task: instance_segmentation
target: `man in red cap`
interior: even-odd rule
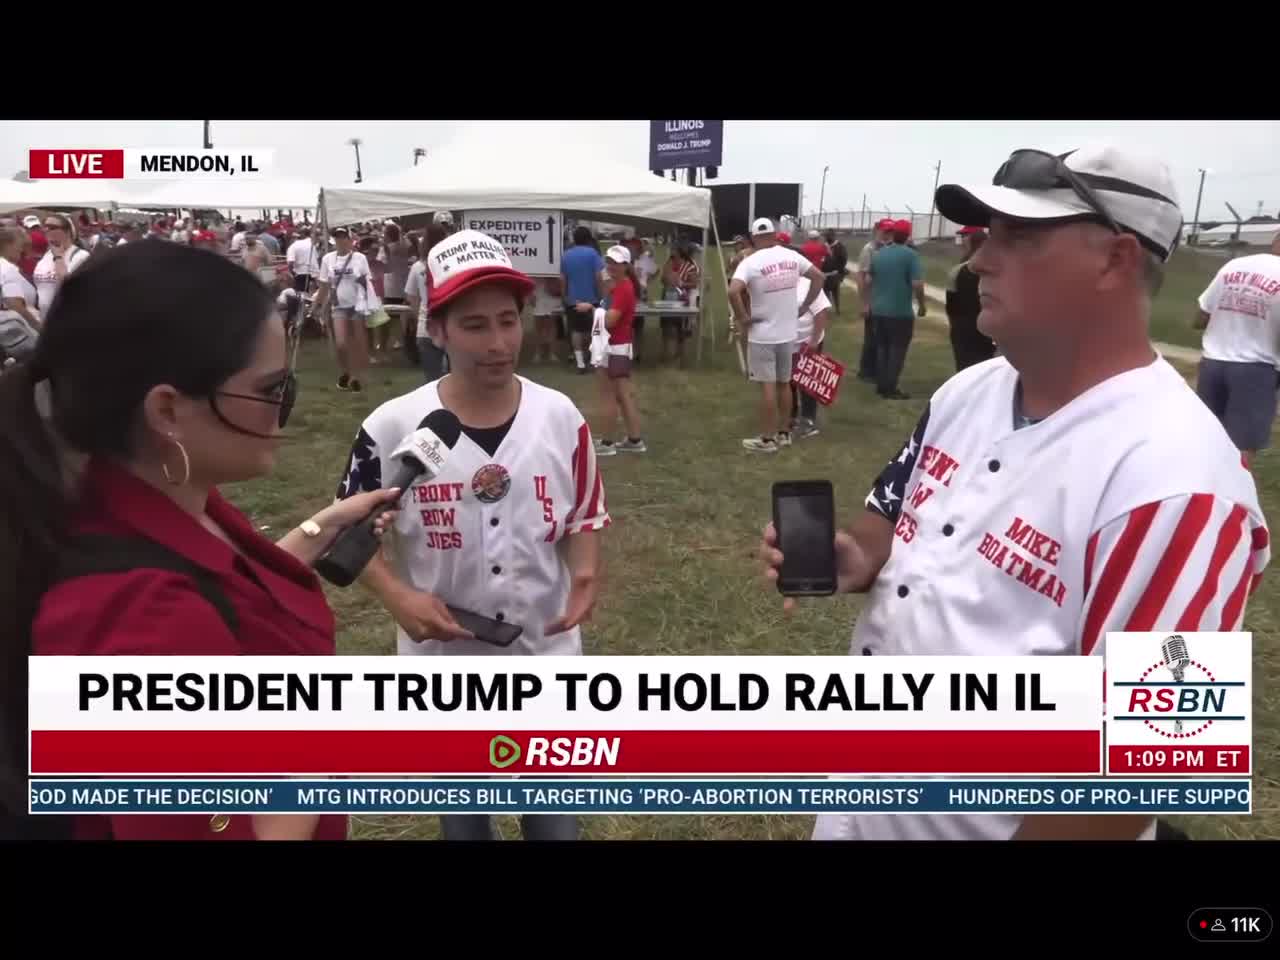
[[[444,408],[457,416],[462,430],[438,473],[411,486],[406,496],[422,508],[404,509],[388,539],[388,551],[375,555],[361,577],[386,605],[396,624],[399,655],[575,656],[583,653],[580,624],[590,619],[600,586],[601,531],[611,523],[590,428],[570,397],[517,375],[516,364],[521,352],[523,307],[534,292],[534,281],[514,268],[502,244],[475,230],[462,230],[437,243],[426,256],[430,331],[449,355],[449,374],[380,405],[360,427],[338,491],[339,499],[384,486],[397,471],[393,455],[428,413]],[[450,607],[524,629],[511,644],[497,647],[459,625]],[[525,816],[522,828],[527,839],[570,840],[577,837],[577,820],[571,815]],[[495,837],[489,816],[462,814],[442,817],[443,838],[483,840]]]
[[[965,243],[966,252],[964,260],[952,270],[946,296],[946,311],[950,327],[950,335],[957,372],[995,356],[995,342],[978,329],[977,322],[981,309],[978,290],[978,275],[968,266],[969,262],[981,247],[987,236],[982,227],[964,226],[959,232]]]
[[[907,245],[911,225],[907,220],[894,221],[891,234],[892,243],[881,248],[871,258],[871,318],[877,344],[877,392],[883,399],[909,399],[909,395],[899,389],[898,382],[914,330],[912,307],[913,294],[921,319],[926,313],[922,264],[918,253]]]
[[[858,379],[868,382],[876,382],[877,349],[874,326],[871,321],[870,305],[871,277],[870,269],[872,256],[884,245],[889,242],[889,236],[894,220],[887,218],[877,221],[870,241],[860,251],[855,279],[859,291],[864,322],[864,339],[859,364]]]

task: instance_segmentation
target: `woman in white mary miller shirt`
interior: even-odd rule
[[[78,244],[78,236],[74,223],[68,218],[60,214],[49,214],[44,221],[43,228],[48,241],[48,249],[35,268],[32,277],[37,294],[37,307],[43,313],[47,313],[59,286],[68,275],[88,260],[90,253]]]
[[[365,323],[365,315],[368,311],[371,274],[367,258],[353,247],[349,231],[341,227],[332,231],[337,250],[326,253],[321,262],[316,307],[322,309],[333,294],[334,302],[332,312],[332,333],[341,373],[336,385],[339,390],[362,391],[361,376],[368,367],[368,333]]]

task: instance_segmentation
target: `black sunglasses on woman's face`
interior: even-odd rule
[[[216,401],[218,396],[247,400],[255,402],[279,405],[278,425],[281,429],[285,427],[296,402],[298,386],[296,376],[293,371],[289,371],[277,385],[269,390],[267,396],[217,391],[210,398],[210,404],[215,414],[224,424],[238,432],[253,436],[264,436],[253,431],[247,430],[231,422],[219,409]]]

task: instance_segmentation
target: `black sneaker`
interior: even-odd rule
[[[360,381],[353,378],[350,382],[350,390],[353,392],[362,392],[362,386]]]
[[[899,390],[895,390],[883,395],[886,399],[901,400],[910,400],[910,395]]]
[[[336,385],[338,390],[342,391],[346,391],[350,389],[350,377],[346,374],[342,374],[339,378]]]

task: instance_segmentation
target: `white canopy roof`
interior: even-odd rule
[[[94,180],[51,180],[27,182],[10,180],[0,180],[0,213],[43,207],[73,207],[93,209],[110,209],[120,198],[120,186],[118,182]]]
[[[206,209],[227,210],[296,209],[315,210],[318,204],[319,185],[314,182],[290,178],[271,178],[258,180],[189,180],[152,183],[90,180],[0,181],[0,212],[42,207],[77,207],[103,209],[117,207],[161,209]]]
[[[335,225],[443,210],[542,209],[563,211],[567,216],[583,219],[607,219],[630,223],[663,223],[702,227],[709,223],[711,194],[707,188],[685,186],[655,175],[649,171],[609,160],[580,147],[570,149],[525,143],[481,144],[473,142],[434,149],[420,165],[357,185],[325,186],[324,195],[328,222]]]
[[[210,180],[194,179],[151,184],[133,183],[122,191],[127,199],[121,201],[132,207],[162,209],[258,210],[275,208],[312,210],[318,206],[319,185],[312,181],[290,178]]]

